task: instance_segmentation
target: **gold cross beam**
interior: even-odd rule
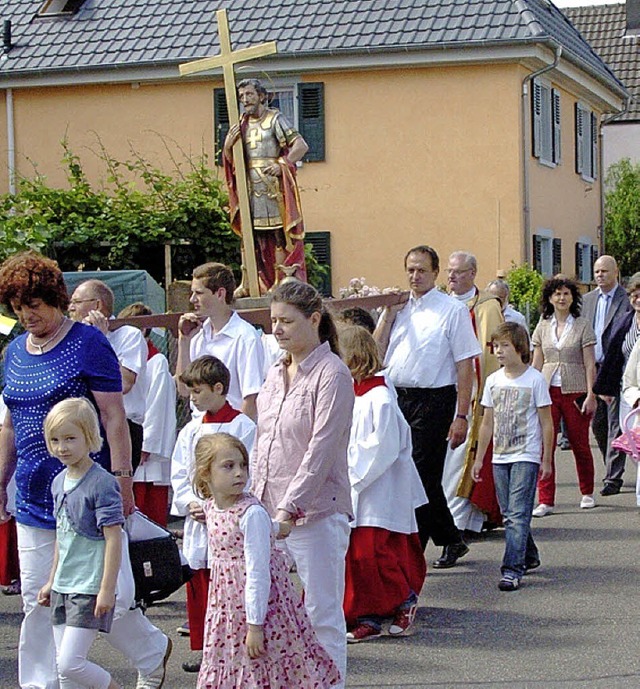
[[[236,90],[234,65],[275,53],[277,49],[274,41],[259,45],[232,51],[226,10],[222,9],[216,12],[221,53],[217,56],[205,58],[182,64],[179,68],[181,77],[221,67],[223,71],[226,100],[230,123],[240,122]],[[241,223],[245,265],[247,272],[250,296],[256,297],[260,295],[253,237],[253,229],[250,208],[245,161],[243,151],[243,143],[241,137],[234,146],[234,162]]]

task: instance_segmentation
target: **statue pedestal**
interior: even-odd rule
[[[243,297],[234,300],[234,307],[239,311],[269,308],[271,297],[264,295],[266,296],[254,297]]]

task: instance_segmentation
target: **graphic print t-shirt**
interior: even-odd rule
[[[498,370],[487,378],[481,402],[483,407],[493,409],[494,415],[493,442],[493,457],[492,462],[498,464],[525,461],[541,464],[542,448],[542,431],[537,408],[551,405],[548,386],[542,374],[530,366],[521,376],[512,379],[506,376],[503,369]]]

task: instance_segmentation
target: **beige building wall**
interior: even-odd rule
[[[136,84],[129,84],[62,87],[58,88],[14,89],[14,111],[18,174],[29,175],[33,172],[32,160],[37,164],[38,170],[46,175],[52,185],[63,185],[66,179],[61,163],[63,152],[60,143],[66,136],[73,152],[80,156],[84,168],[90,180],[95,181],[105,176],[105,167],[98,155],[102,144],[111,157],[121,160],[131,158],[131,147],[151,162],[161,164],[168,172],[172,166],[163,139],[180,160],[179,148],[198,155],[202,150],[211,155],[213,150],[212,91],[191,83],[159,84]]]
[[[519,262],[522,250],[520,99],[521,70],[515,65],[482,65],[314,74],[306,80],[325,82],[326,162],[304,164],[298,172],[307,231],[331,231],[334,293],[352,277],[366,276],[367,282],[382,287],[405,283],[402,262],[405,251],[415,244],[428,243],[436,248],[444,264],[449,253],[459,249],[474,251],[479,261],[479,284],[485,284],[500,269],[508,269],[512,260]],[[53,184],[65,184],[60,142],[66,135],[74,152],[81,156],[85,170],[93,182],[106,173],[96,153],[101,143],[114,158],[128,158],[131,146],[145,158],[170,170],[172,166],[162,138],[190,153],[213,152],[213,90],[217,81],[14,89],[18,174],[32,174],[32,160]],[[542,200],[547,191],[571,208],[557,186],[557,171],[564,175],[572,166],[565,138],[563,170],[536,170],[531,183]],[[535,223],[554,223],[559,232],[569,224],[570,216],[561,222],[535,198]],[[7,138],[3,107],[0,111],[0,149]],[[575,198],[584,193],[584,184],[572,178]],[[7,188],[5,164],[0,166],[0,190]],[[570,117],[570,108],[564,107],[563,119]]]
[[[521,229],[519,158],[519,82],[515,66],[476,66],[314,75],[314,81],[325,81],[326,125],[326,163],[305,164],[299,175],[307,230],[329,230],[332,234],[334,290],[346,285],[351,277],[367,277],[367,283],[382,287],[405,283],[402,260],[407,248],[424,242],[434,246],[443,260],[455,249],[471,250],[478,255],[481,284],[493,277],[497,269],[519,258]]]

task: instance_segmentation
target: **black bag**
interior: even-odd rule
[[[163,527],[150,519],[140,512],[136,512],[127,519],[127,530],[129,534],[129,553],[135,585],[135,601],[143,607],[147,607],[155,602],[165,599],[178,589],[192,577],[191,569],[182,560],[175,536]]]

